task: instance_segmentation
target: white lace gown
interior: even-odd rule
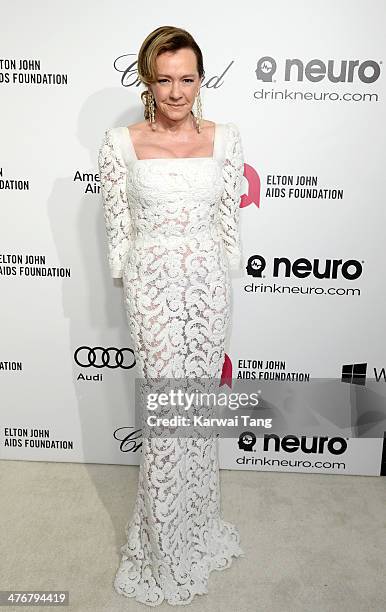
[[[230,270],[241,270],[241,247],[239,227],[240,190],[244,168],[243,153],[239,130],[235,123],[216,124],[213,157],[138,159],[127,126],[107,129],[100,147],[98,159],[108,246],[108,261],[112,278],[122,278],[127,318],[133,340],[139,376],[146,378],[221,377],[231,310]],[[217,439],[160,438],[143,440],[137,495],[133,514],[126,525],[126,542],[121,548],[122,555],[114,584],[117,592],[153,607],[165,601],[173,605],[190,603],[195,595],[208,593],[208,578],[211,571],[229,568],[233,557],[244,556],[237,527],[221,518],[221,509]]]

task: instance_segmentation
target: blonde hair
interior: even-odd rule
[[[196,56],[197,62],[197,71],[201,80],[205,75],[202,53],[200,48],[190,33],[184,29],[171,26],[161,26],[154,30],[146,37],[141,46],[138,54],[137,65],[138,77],[143,84],[148,85],[157,80],[156,59],[161,53],[168,51],[175,51],[182,48],[188,48],[192,49]],[[149,90],[144,90],[141,95],[141,99],[145,106],[144,115],[145,119],[149,119],[149,108],[147,102],[147,97],[149,94]],[[156,103],[154,99],[154,105],[156,108]]]

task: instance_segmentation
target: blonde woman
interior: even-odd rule
[[[165,25],[151,32],[143,42],[138,55],[138,76],[147,89],[141,95],[145,105],[144,120],[133,125],[108,128],[104,135],[98,157],[108,244],[108,260],[112,278],[122,278],[126,310],[140,375],[144,378],[221,378],[230,319],[231,284],[229,270],[241,268],[241,250],[238,220],[241,182],[244,168],[242,144],[236,123],[217,123],[202,118],[200,87],[204,74],[202,52],[192,36],[182,29]],[[209,572],[229,568],[233,557],[244,556],[237,527],[221,517],[217,438],[143,438],[137,495],[133,514],[126,526],[126,542],[121,548],[122,558],[113,584],[118,593],[154,607],[164,601],[172,604],[187,604],[198,594],[207,593]]]

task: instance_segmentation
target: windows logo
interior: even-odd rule
[[[342,366],[342,371],[341,382],[343,382],[360,385],[365,385],[366,381],[366,377],[367,363],[357,363],[355,364],[346,364]]]

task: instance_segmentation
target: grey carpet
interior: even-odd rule
[[[190,607],[164,604],[152,609],[160,611],[181,609],[202,611],[283,612],[386,612],[386,478],[270,472],[254,472],[221,470],[222,509],[224,519],[238,524],[246,557],[235,560],[229,569],[212,572],[209,579],[209,594],[196,596]],[[61,610],[102,612],[143,611],[152,608],[117,594],[111,584],[119,559],[119,546],[124,543],[124,525],[133,508],[138,476],[138,466],[126,466],[18,461],[1,461],[1,589],[70,590],[70,606]],[[4,608],[21,612],[21,607]],[[29,607],[23,609],[34,610],[45,608]]]

